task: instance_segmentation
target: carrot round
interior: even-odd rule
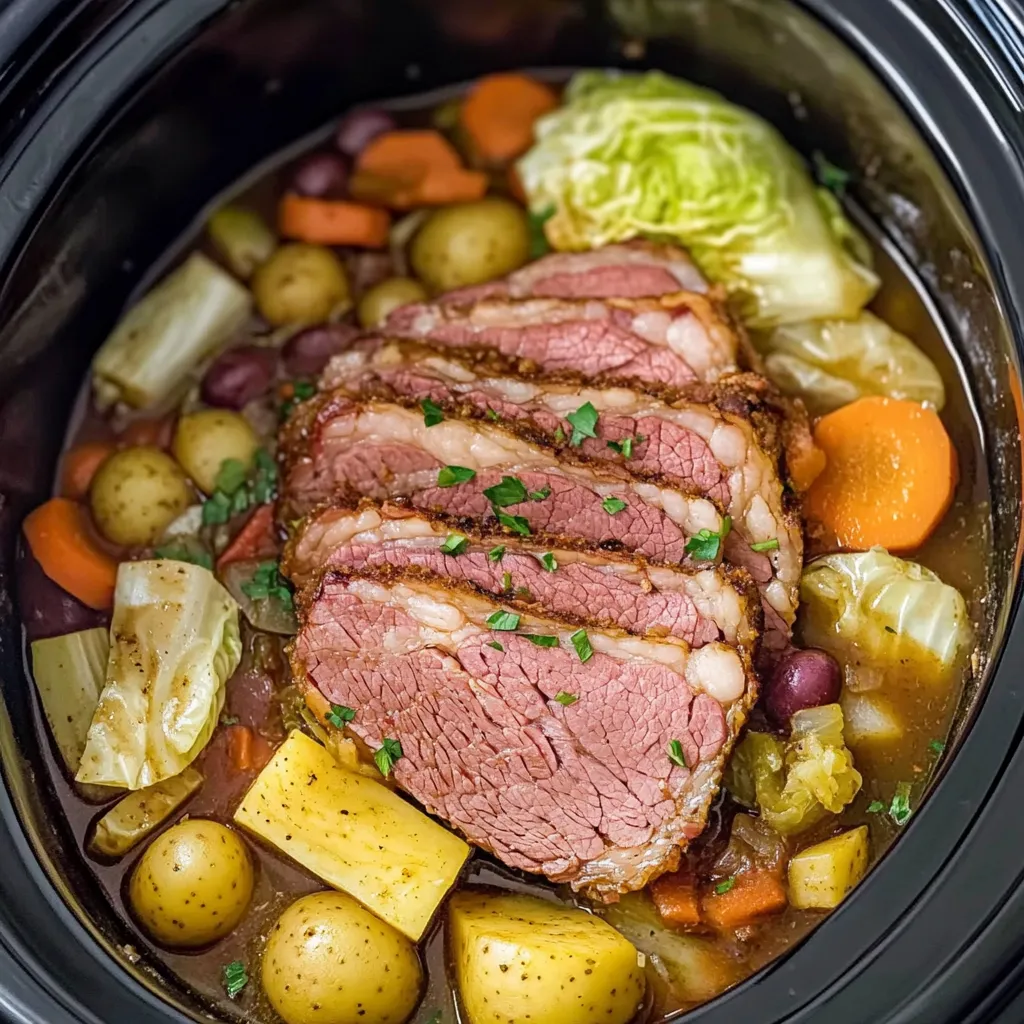
[[[461,114],[462,125],[470,138],[477,154],[487,163],[504,163],[521,155],[532,145],[534,124],[538,117],[558,107],[558,96],[547,86],[521,74],[509,73],[491,75],[480,80],[462,105]]]
[[[814,439],[827,458],[825,469],[808,490],[804,506],[809,517],[819,523],[842,547],[861,550],[878,545],[894,551],[906,551],[920,546],[936,527],[952,501],[957,478],[956,452],[936,412],[910,401],[873,397],[860,399],[823,417],[815,427]]]
[[[351,245],[377,249],[386,247],[391,219],[385,210],[363,204],[339,200],[320,199],[288,193],[282,198],[279,209],[279,228],[283,236],[309,243],[324,245]]]
[[[87,493],[93,477],[104,460],[116,450],[114,444],[107,442],[85,442],[67,451],[62,460],[60,477],[62,494],[72,498],[83,498]]]
[[[482,172],[457,168],[425,168],[418,177],[388,177],[359,171],[352,176],[349,187],[353,197],[363,202],[376,204],[398,210],[408,210],[425,205],[445,205],[455,203],[476,201],[487,193],[488,177]]]
[[[53,498],[30,513],[22,526],[30,549],[46,575],[66,591],[90,607],[99,610],[108,610],[112,606],[117,570],[116,561],[98,548],[89,536],[86,511],[82,506],[66,498]]]
[[[442,134],[432,129],[419,130],[400,130],[383,133],[371,141],[361,152],[356,163],[356,171],[388,178],[415,180],[425,175],[429,169],[458,170],[463,166],[458,153]]]

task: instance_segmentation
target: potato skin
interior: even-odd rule
[[[179,419],[172,444],[172,451],[179,462],[201,491],[210,495],[215,488],[217,476],[224,461],[228,459],[238,460],[248,468],[252,462],[259,444],[258,438],[246,419],[239,413],[223,409],[207,409],[183,416]]]
[[[324,320],[337,305],[349,297],[349,283],[345,269],[339,258],[327,247],[303,243],[291,243],[279,247],[255,272],[252,279],[252,288],[259,312],[271,325],[280,326],[293,323],[316,323]]]
[[[427,297],[426,289],[416,280],[404,277],[393,277],[380,282],[368,290],[358,304],[357,313],[360,324],[367,328],[378,326],[397,308],[410,303],[426,301]]]
[[[146,932],[162,945],[173,948],[196,948],[208,945],[230,933],[243,917],[251,900],[254,883],[253,865],[245,844],[239,835],[222,824],[204,819],[189,819],[170,828],[148,846],[132,874],[129,887],[130,907]]]
[[[490,197],[478,201],[442,208],[431,214],[410,245],[410,263],[417,276],[435,293],[494,280],[525,264],[529,255],[529,233],[526,215],[522,208],[507,199]]]
[[[269,934],[262,961],[262,985],[271,1003],[286,1024],[405,1024],[422,995],[423,972],[412,942],[368,911],[353,898],[341,892],[329,891],[301,897],[282,914]]]
[[[112,542],[127,546],[151,545],[162,535],[167,526],[185,510],[192,501],[192,493],[185,475],[177,463],[161,449],[151,446],[137,446],[113,453],[101,464],[90,485],[89,497],[92,515],[101,533]]]

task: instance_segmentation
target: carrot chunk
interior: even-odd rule
[[[281,200],[279,208],[279,227],[282,235],[308,243],[324,245],[350,245],[378,249],[387,244],[391,218],[385,210],[364,204],[340,200],[317,199],[287,192]]]
[[[692,877],[686,871],[661,876],[649,886],[649,892],[662,919],[668,924],[680,927],[698,927],[701,922],[699,899]]]
[[[30,513],[24,521],[23,530],[30,549],[46,575],[66,591],[91,608],[104,611],[112,606],[118,565],[114,559],[98,548],[89,536],[86,511],[82,506],[67,498],[53,498]]]
[[[227,728],[227,738],[229,759],[233,769],[240,772],[246,772],[251,770],[253,766],[253,730],[246,726],[238,725],[232,725]]]
[[[244,560],[268,558],[277,554],[279,546],[275,535],[273,505],[267,504],[258,507],[250,516],[242,528],[217,560],[218,573],[233,562]]]
[[[878,545],[893,551],[908,551],[923,543],[939,523],[951,503],[957,479],[957,454],[936,412],[913,402],[880,397],[862,398],[823,417],[815,427],[814,440],[827,458],[825,469],[812,484],[806,496],[805,511],[841,547],[862,550]]]
[[[752,923],[762,916],[778,912],[785,908],[788,902],[785,889],[779,878],[771,871],[749,871],[730,880],[731,884],[725,882],[703,896],[701,908],[704,919],[717,929],[725,931],[735,929]]]
[[[62,494],[73,499],[83,498],[88,492],[92,479],[102,462],[115,451],[115,445],[107,442],[86,442],[69,450],[62,459],[60,477]]]
[[[532,145],[534,123],[541,116],[558,107],[558,96],[547,86],[521,74],[493,74],[479,80],[461,107],[461,123],[471,140],[476,152],[486,163],[501,164],[520,156]]]
[[[458,153],[442,134],[434,130],[398,130],[384,133],[376,137],[361,151],[356,164],[356,170],[388,178],[405,179],[417,179],[423,177],[429,169],[452,170],[462,169],[462,162]]]

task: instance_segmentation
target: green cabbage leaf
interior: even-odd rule
[[[104,685],[89,731],[77,778],[81,782],[141,789],[177,775],[197,757],[211,737],[224,704],[226,683],[242,656],[237,603],[207,568],[172,559],[121,563],[118,570],[111,627],[111,646]]]
[[[799,157],[771,125],[713,92],[657,72],[640,75],[590,71],[577,73],[568,86],[565,105],[537,121],[535,146],[519,161],[518,170],[534,214],[555,210],[544,226],[548,239],[557,250],[583,250],[639,236],[676,242],[688,248],[702,270],[740,299],[740,307],[751,324],[764,326],[819,318],[856,316],[877,290],[878,278],[855,258],[865,247],[832,196],[820,193]]]

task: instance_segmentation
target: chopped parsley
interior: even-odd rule
[[[332,704],[330,712],[327,713],[325,717],[331,724],[338,728],[343,728],[345,724],[352,721],[356,714],[355,710],[345,706]]]
[[[627,507],[627,502],[617,497],[610,496],[603,499],[602,503],[602,507],[609,515],[615,515],[623,510]]]
[[[583,628],[571,634],[570,639],[581,661],[585,663],[593,656],[593,650],[588,635]]]
[[[442,1024],[442,1010],[436,1010],[427,1021],[426,1024]]]
[[[222,967],[222,976],[224,988],[229,998],[233,999],[245,988],[249,981],[249,977],[244,963],[238,959]]]
[[[389,776],[394,765],[404,754],[399,740],[390,738],[384,738],[381,745],[374,754],[374,760],[379,770],[385,778]]]
[[[515,599],[526,601],[532,600],[532,596],[530,591],[526,586],[521,586],[516,588],[513,595]]]
[[[528,494],[527,489],[517,477],[509,476],[503,476],[499,483],[484,490],[484,494],[495,508],[501,508],[521,503],[527,500]]]
[[[493,629],[499,631],[514,631],[518,628],[521,616],[516,613],[501,610],[491,614],[485,621],[488,626]]]
[[[275,499],[278,479],[277,468],[273,458],[264,448],[256,450],[252,467],[247,469],[244,463],[236,459],[227,459],[222,462],[215,479],[215,490],[202,506],[202,525],[217,525],[226,523],[235,515],[241,514],[256,505],[267,503]]]
[[[903,826],[909,819],[912,813],[909,800],[911,787],[909,782],[899,782],[897,786],[889,810],[889,816],[897,826]]]
[[[559,566],[552,552],[547,552],[540,556],[539,560],[544,569],[549,572],[555,572]]]
[[[551,648],[558,646],[558,637],[551,635],[521,634],[523,637],[538,647]]]
[[[431,427],[440,423],[444,420],[444,414],[442,409],[430,399],[423,399],[420,403],[420,407],[424,415],[424,423],[427,428]]]
[[[714,887],[714,892],[719,895],[723,895],[733,889],[736,883],[735,875],[728,878]]]
[[[555,205],[550,205],[540,212],[529,211],[527,217],[529,241],[529,260],[535,260],[550,252],[551,248],[545,232],[545,224],[555,213]]]
[[[225,727],[227,727],[239,724],[240,720],[239,716],[222,713],[219,718],[219,724]]]
[[[248,475],[248,470],[246,466],[240,459],[229,458],[222,461],[215,479],[215,488],[229,495],[233,494],[246,483]]]
[[[558,445],[564,444],[566,437],[564,429],[559,424],[554,431],[554,440]]]
[[[874,814],[882,813],[886,810],[886,806],[882,801],[874,800],[867,806],[867,813]]]
[[[531,536],[531,531],[528,520],[520,516],[513,516],[495,508],[494,511],[499,522],[506,527],[523,536]]]
[[[450,465],[441,468],[438,473],[437,483],[439,487],[446,488],[473,480],[476,475],[476,471],[465,467]]]
[[[485,414],[487,419],[493,422],[501,422],[501,416],[497,411],[490,407],[487,407]]]
[[[469,546],[469,538],[459,533],[450,533],[442,544],[440,549],[443,553],[455,556],[462,554]]]
[[[573,428],[572,434],[569,442],[571,446],[576,447],[580,446],[585,438],[596,438],[596,427],[599,415],[592,403],[587,402],[572,413],[568,414],[566,418]]]
[[[627,437],[618,442],[612,441],[607,441],[607,447],[621,455],[627,460],[632,458],[634,445],[640,445],[645,439],[641,434],[634,437]]]
[[[551,495],[551,490],[550,486],[546,486],[539,491],[530,491],[529,496],[530,500],[536,502],[544,500]]]
[[[280,573],[278,563],[274,561],[269,561],[260,564],[249,581],[243,582],[240,589],[249,597],[254,600],[277,599],[286,609],[291,610],[294,606],[291,584]]]
[[[493,562],[500,562],[504,555],[506,549],[504,545],[499,545],[492,548],[488,553],[488,559]]]
[[[780,543],[778,537],[763,541],[751,544],[750,549],[755,552],[766,552],[780,549]]]
[[[565,691],[561,691],[553,697],[556,702],[565,707],[571,706],[579,700],[578,696]]]
[[[820,151],[815,151],[812,156],[816,178],[821,185],[839,197],[843,196],[853,177],[851,173],[830,162]]]
[[[502,589],[506,591],[510,590],[512,586],[512,576],[510,572],[504,572],[502,580]]]
[[[491,641],[487,643],[487,646],[492,648],[500,652],[504,652],[504,647],[500,642],[496,641]]]
[[[681,742],[677,739],[671,739],[668,745],[667,752],[670,761],[681,767],[690,768],[685,759]]]
[[[213,559],[209,552],[202,550],[193,550],[182,544],[173,544],[156,548],[153,553],[153,558],[175,560],[197,565],[212,571],[213,567]]]
[[[299,402],[307,400],[316,394],[316,387],[312,382],[304,380],[296,380],[282,386],[282,393],[288,395],[278,408],[278,416],[282,422],[288,419]]]
[[[718,556],[723,542],[731,530],[731,518],[727,516],[722,519],[722,526],[719,532],[715,532],[706,528],[702,529],[687,542],[684,550],[699,561],[714,561]]]
[[[938,740],[932,740],[929,744],[930,750],[940,756],[945,750],[945,742]]]

